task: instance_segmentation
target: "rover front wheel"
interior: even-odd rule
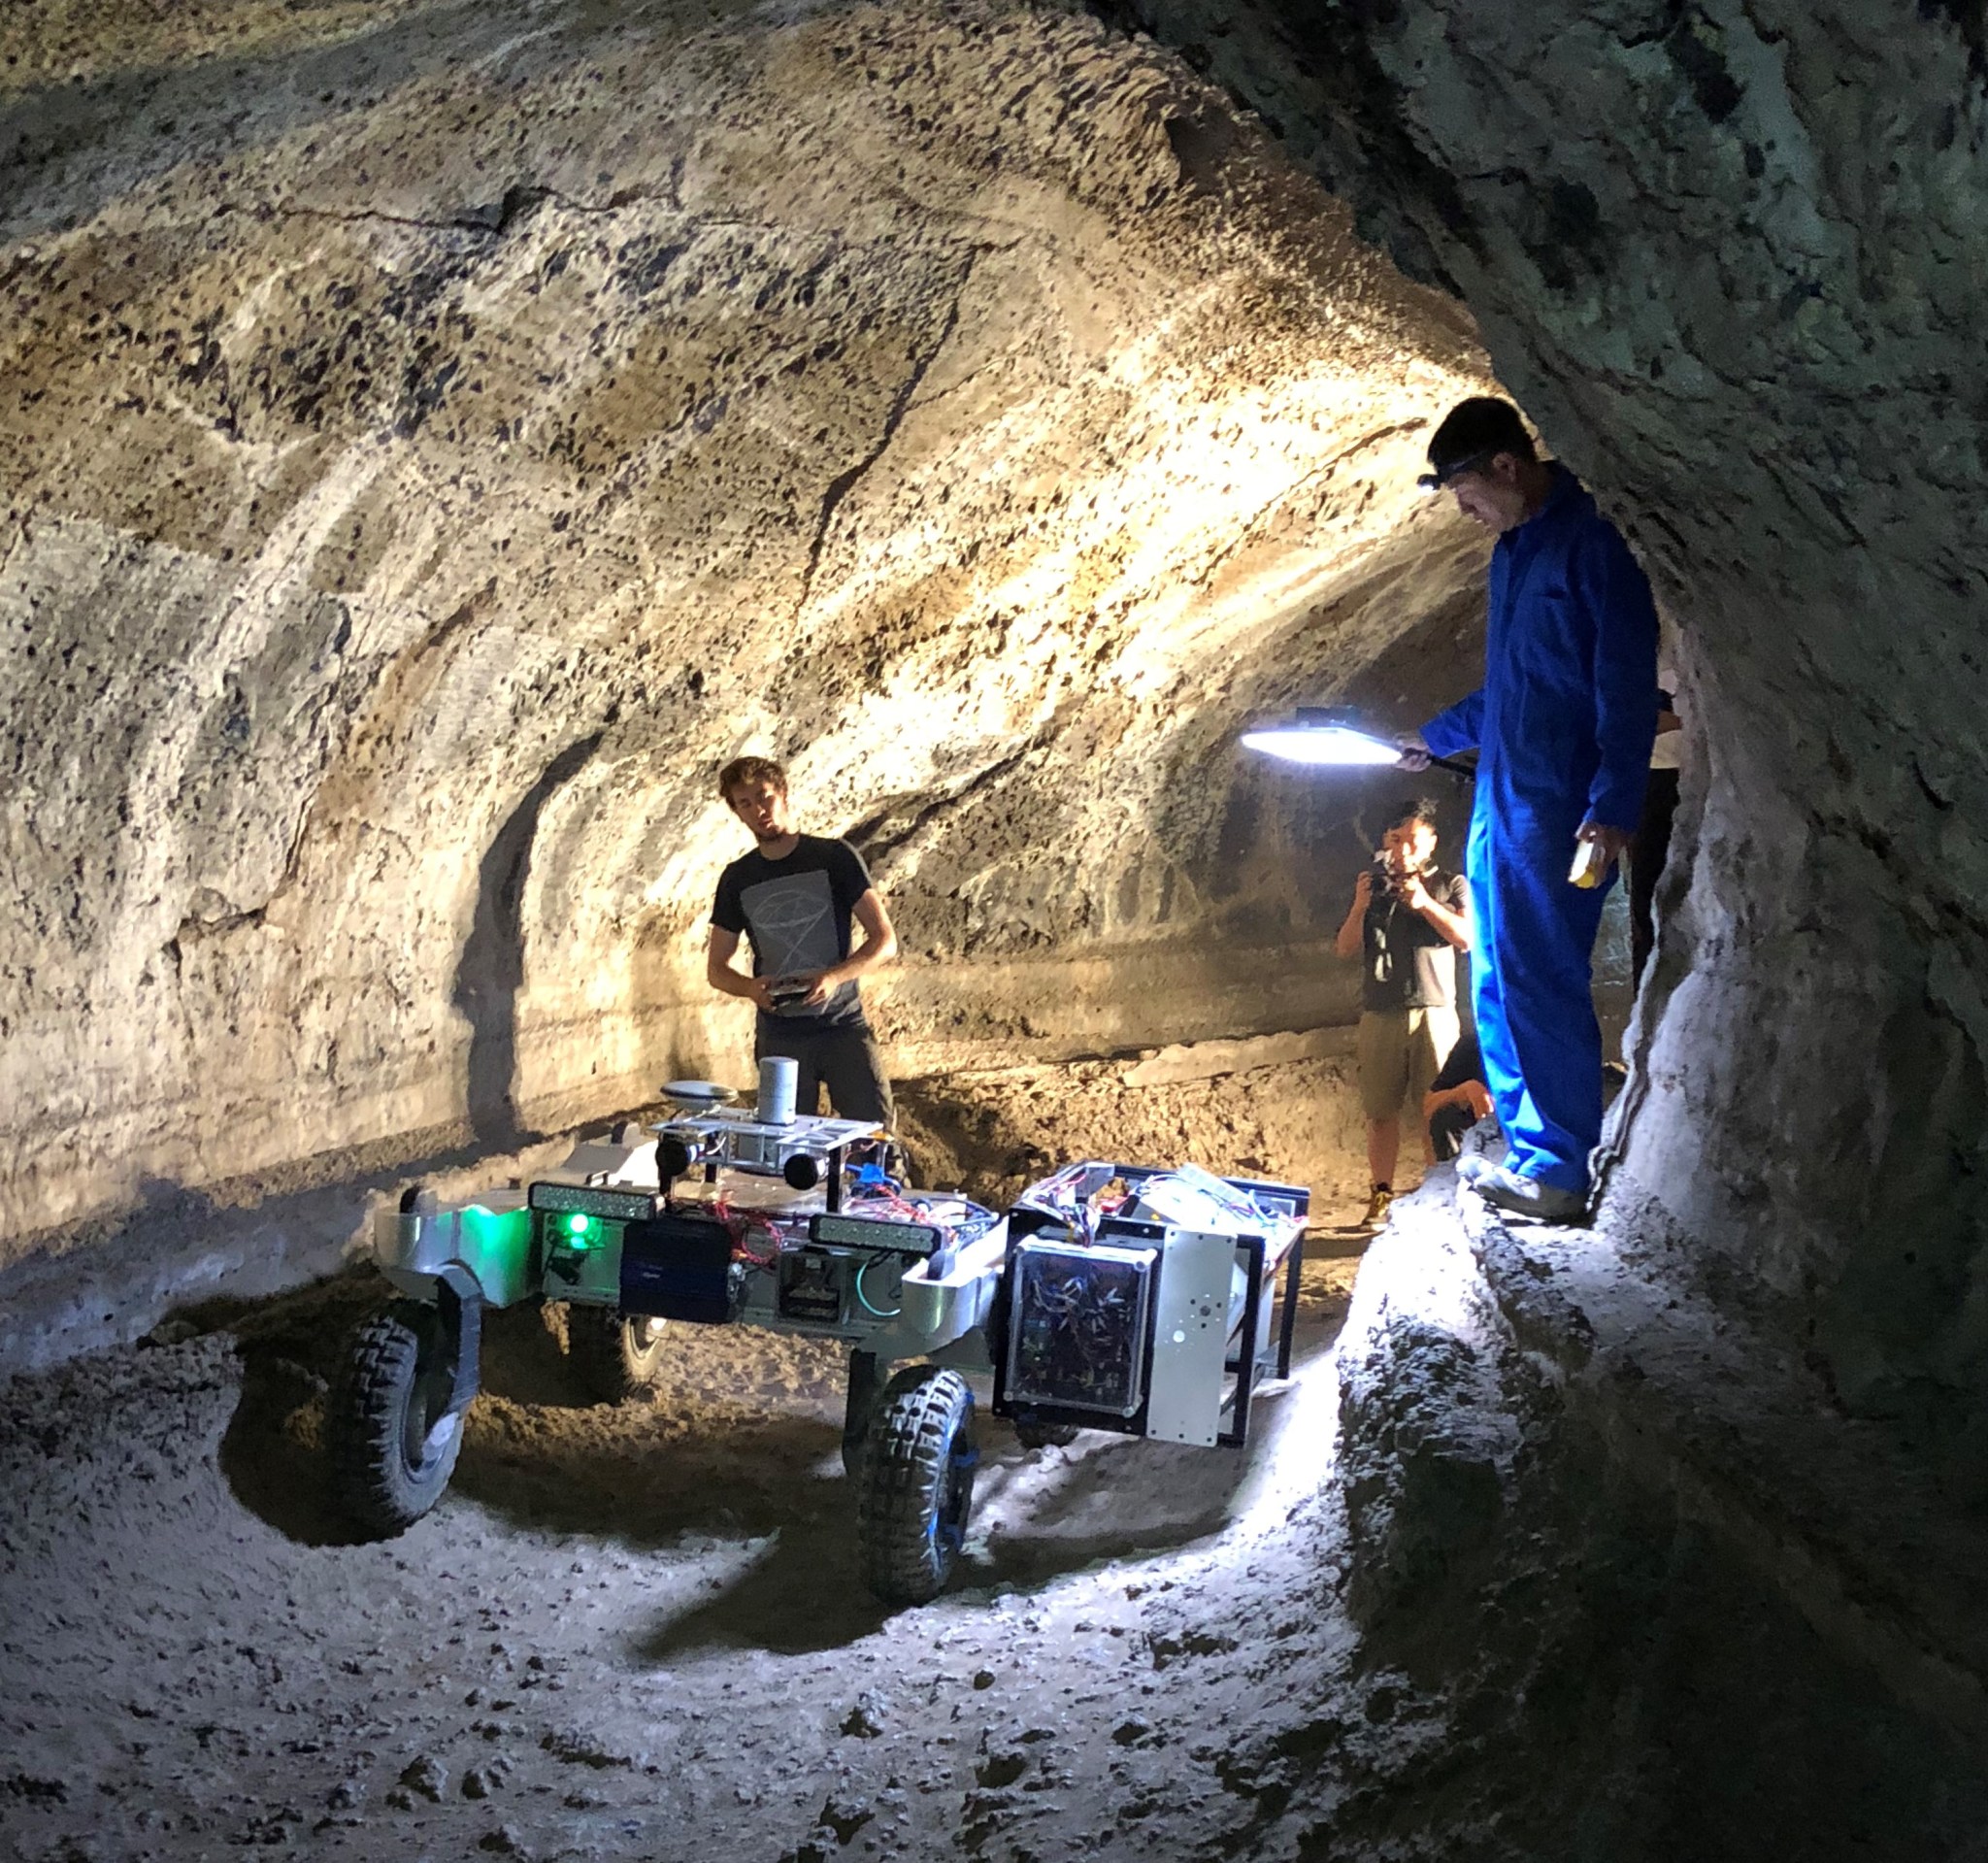
[[[362,1327],[352,1343],[331,1410],[329,1432],[334,1484],[347,1513],[374,1537],[390,1537],[403,1531],[434,1507],[448,1483],[461,1447],[464,1413],[447,1409],[455,1387],[452,1369],[447,1364],[440,1314],[417,1302],[399,1302]]]
[[[953,1575],[971,1514],[977,1460],[971,1389],[960,1373],[932,1365],[907,1367],[892,1379],[874,1414],[860,1469],[857,1529],[861,1562],[871,1590],[884,1603],[918,1604],[938,1596]]]
[[[615,1309],[570,1304],[567,1309],[568,1358],[581,1386],[597,1403],[617,1404],[653,1384],[663,1364],[665,1321],[646,1316],[623,1317]]]

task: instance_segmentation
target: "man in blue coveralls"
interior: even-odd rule
[[[1480,688],[1425,725],[1402,760],[1409,770],[1474,747],[1480,753],[1467,864],[1477,934],[1474,1003],[1488,1082],[1508,1148],[1503,1166],[1468,1157],[1466,1177],[1480,1197],[1504,1211],[1544,1221],[1579,1221],[1586,1215],[1590,1153],[1599,1142],[1602,1111],[1602,1045],[1591,993],[1590,960],[1614,862],[1638,823],[1655,729],[1657,623],[1649,585],[1621,536],[1566,468],[1541,460],[1515,408],[1502,400],[1479,396],[1457,405],[1431,438],[1426,489],[1451,489],[1462,512],[1498,536],[1490,569],[1485,681]],[[1601,884],[1575,885],[1569,875],[1578,853],[1592,842],[1604,866]]]

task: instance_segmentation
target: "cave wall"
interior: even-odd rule
[[[1351,1793],[1331,1763],[1294,1781],[1342,1854],[1392,1854],[1404,1805],[1417,1819],[1408,1854],[1475,1858],[1834,1862],[1853,1855],[1910,1862],[1979,1857],[1988,1777],[1978,1532],[1936,1482],[1902,1478],[1897,1434],[1841,1414],[1787,1370],[1787,1342],[1692,1288],[1667,1258],[1666,1224],[1622,1179],[1610,1185],[1610,1218],[1634,1216],[1643,1246],[1617,1251],[1577,1230],[1506,1226],[1457,1203],[1448,1174],[1406,1200],[1366,1254],[1340,1347],[1338,1471],[1349,1536],[1343,1597],[1361,1629],[1362,1671],[1395,1688],[1394,1719],[1437,1736],[1397,1792]]]
[[[1181,47],[1192,63],[1255,106],[1413,273],[1458,289],[1475,314],[1498,375],[1623,522],[1683,633],[1693,758],[1623,1142],[1629,1169],[1783,1314],[1855,1406],[1938,1426],[1977,1411],[1988,1382],[1988,1289],[1980,1200],[1988,1032],[1981,619],[1988,580],[1979,306],[1988,275],[1988,118],[1979,6],[1650,0],[1517,8],[1139,0],[1100,11]]]
[[[1354,240],[1345,213],[1176,61],[1062,9],[982,6],[275,7],[219,0],[156,16],[71,0],[10,12],[0,73],[0,726],[6,867],[22,909],[0,935],[0,1259],[128,1203],[225,1183],[235,1203],[642,1105],[670,1073],[741,1071],[747,1015],[702,984],[702,922],[716,871],[744,840],[710,792],[717,765],[747,749],[788,758],[807,823],[859,839],[898,911],[908,962],[873,993],[900,1071],[1331,1022],[1350,1012],[1352,980],[1324,953],[1379,797],[1370,784],[1340,805],[1236,760],[1230,737],[1251,711],[1347,690],[1415,638],[1427,665],[1472,639],[1482,544],[1410,488],[1430,415],[1483,377],[1467,317]]]

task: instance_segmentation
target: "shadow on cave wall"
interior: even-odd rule
[[[468,1114],[478,1145],[508,1149],[527,1136],[518,1119],[514,1098],[516,996],[523,983],[522,898],[539,820],[547,800],[577,775],[603,741],[599,732],[568,747],[548,766],[499,829],[480,865],[478,901],[451,992],[451,1002],[472,1023],[467,1078]]]
[[[193,1189],[167,1179],[147,1179],[133,1208],[82,1226],[0,1273],[0,1375],[47,1368],[86,1351],[135,1341],[168,1315],[188,1318],[203,1330],[214,1315],[337,1271],[369,1205],[415,1179],[467,1169],[483,1155],[456,1131],[439,1129],[408,1135],[391,1156],[346,1153],[323,1182],[284,1191],[244,1181]]]

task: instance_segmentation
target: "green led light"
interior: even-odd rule
[[[567,1217],[566,1226],[570,1234],[577,1239],[587,1235],[591,1227],[591,1218],[584,1214],[575,1212]]]

